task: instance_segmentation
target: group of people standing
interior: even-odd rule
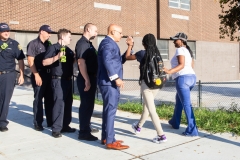
[[[40,131],[44,129],[42,125],[43,121],[43,105],[42,101],[44,97],[44,103],[47,126],[52,128],[52,136],[56,138],[61,137],[63,132],[75,132],[76,129],[70,127],[72,116],[72,86],[73,64],[77,61],[79,72],[77,79],[77,84],[80,95],[81,103],[79,109],[79,140],[95,141],[99,139],[91,134],[99,131],[91,127],[91,118],[94,108],[95,93],[98,84],[102,96],[103,102],[102,125],[101,144],[106,145],[106,148],[120,150],[129,148],[129,146],[123,144],[123,140],[115,140],[114,122],[120,95],[120,89],[124,87],[123,76],[123,69],[122,65],[127,60],[137,60],[140,64],[140,75],[144,72],[146,66],[153,54],[157,54],[161,57],[158,49],[156,45],[156,40],[154,34],[146,34],[143,38],[142,43],[145,49],[133,54],[132,50],[134,43],[134,39],[130,36],[126,39],[127,49],[125,53],[121,54],[117,44],[123,36],[121,26],[114,24],[109,25],[107,29],[107,35],[101,42],[97,51],[92,44],[90,40],[97,36],[97,26],[91,23],[87,23],[84,27],[84,31],[83,35],[78,41],[75,48],[75,52],[71,50],[68,46],[71,40],[71,31],[65,28],[61,29],[57,32],[58,41],[54,45],[49,41],[52,31],[49,25],[42,25],[39,30],[39,36],[28,44],[27,49],[27,59],[32,73],[31,80],[34,92],[33,111],[34,118],[33,122],[35,130]],[[163,68],[165,72],[172,75],[176,82],[176,87],[177,91],[175,108],[173,116],[169,123],[174,129],[178,129],[180,125],[182,110],[184,110],[189,125],[183,135],[188,136],[197,136],[198,132],[195,121],[190,99],[190,92],[196,82],[196,77],[193,68],[193,60],[191,50],[187,44],[187,35],[183,33],[179,33],[169,39],[174,39],[174,44],[177,49],[175,54],[171,61],[172,69]],[[10,33],[10,27],[5,23],[0,23],[0,92],[0,131],[4,132],[8,130],[7,125],[8,124],[7,117],[10,100],[13,92],[16,77],[15,68],[15,59],[18,60],[20,74],[18,82],[21,85],[24,81],[23,75],[24,71],[24,65],[23,60],[25,57],[21,48],[17,42],[9,37]],[[144,101],[143,106],[143,112],[139,121],[131,125],[135,133],[139,133],[149,114],[157,132],[157,136],[153,138],[153,142],[158,143],[166,142],[167,139],[162,129],[156,110],[154,99],[159,89],[151,89],[146,85],[142,76],[140,76],[141,92],[142,92]]]

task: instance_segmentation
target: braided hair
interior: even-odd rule
[[[193,53],[190,47],[187,45],[187,41],[183,41],[184,46],[185,45],[189,52],[192,58],[193,58]]]
[[[144,45],[145,49],[145,53],[143,58],[140,64],[140,77],[139,82],[141,85],[141,80],[143,80],[147,69],[147,66],[150,60],[155,56],[159,56],[161,59],[162,61],[162,58],[158,49],[156,45],[156,39],[154,35],[149,33],[150,34],[146,34],[143,38],[142,43]]]

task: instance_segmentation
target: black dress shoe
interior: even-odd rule
[[[4,132],[8,131],[8,128],[6,127],[0,127],[0,131],[3,132]]]
[[[90,134],[86,135],[79,135],[78,138],[80,140],[93,141],[99,140],[98,139],[98,138]]]
[[[43,131],[45,129],[40,125],[34,125],[34,129],[37,131]]]
[[[76,129],[75,128],[67,127],[68,128],[63,128],[61,131],[61,133],[68,132],[68,133],[72,133],[76,131]]]
[[[55,138],[63,137],[61,136],[63,135],[59,132],[52,132],[52,136]]]

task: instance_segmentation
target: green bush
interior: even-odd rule
[[[237,135],[240,136],[240,113],[235,110],[223,110],[225,109],[212,110],[205,108],[194,108],[194,112],[196,121],[196,123],[199,129],[205,130],[212,133],[220,133],[229,132]],[[174,109],[174,105],[172,104],[166,105],[168,104],[163,104],[158,106],[157,105],[156,110],[158,115],[161,119],[165,119],[168,120],[172,117]],[[131,102],[127,102],[125,103],[120,103],[118,107],[118,109],[125,111],[127,111],[133,113],[137,113],[141,114],[143,110],[142,104],[141,103]],[[187,120],[183,111],[181,122],[183,124],[187,124]],[[95,103],[100,105],[104,104],[99,100],[95,100]],[[79,96],[73,95],[74,100],[75,99],[80,100]]]

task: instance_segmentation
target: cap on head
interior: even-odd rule
[[[10,29],[8,25],[9,24],[4,23],[0,23],[0,32],[10,31]]]
[[[186,42],[188,38],[186,34],[181,32],[178,33],[174,36],[169,38],[172,40],[176,40],[180,39]]]
[[[42,30],[48,32],[49,33],[53,32],[50,27],[49,25],[42,25],[39,30],[39,32]]]

